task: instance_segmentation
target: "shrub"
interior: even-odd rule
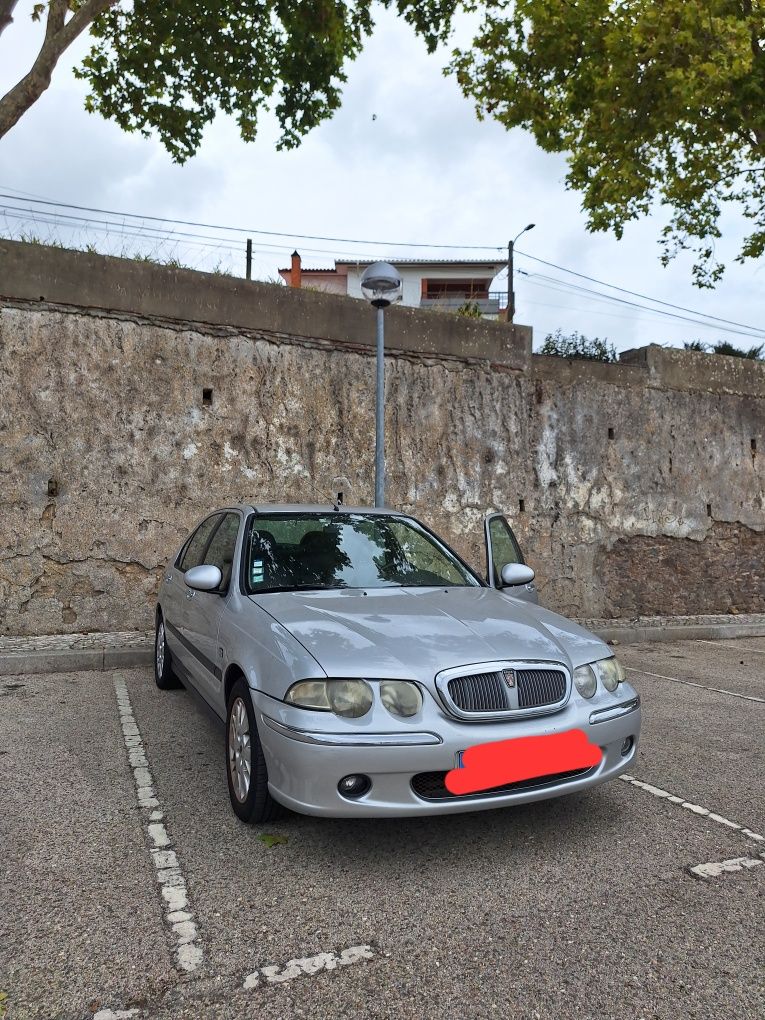
[[[744,358],[752,360],[763,360],[763,353],[765,350],[765,344],[756,345],[751,347],[747,350],[743,350],[726,341],[721,341],[713,345],[711,349],[712,353]]]
[[[457,309],[456,314],[463,317],[474,318],[483,318],[482,313],[477,302],[469,300],[465,300]]]
[[[570,334],[565,334],[559,329],[554,333],[547,335],[539,351],[540,354],[569,358],[614,362],[618,359],[613,344],[609,344],[607,338],[603,340],[596,338],[591,339],[575,331]]]

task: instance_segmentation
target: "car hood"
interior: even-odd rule
[[[562,617],[489,588],[387,588],[389,589],[274,593],[250,596],[254,602],[285,627],[317,661],[329,677],[410,678],[429,684],[442,669],[502,659],[520,659],[561,662],[571,668],[610,654],[608,647],[597,637]]]

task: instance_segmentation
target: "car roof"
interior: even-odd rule
[[[268,513],[331,513],[336,512],[335,505],[330,503],[324,504],[306,504],[254,503],[236,504],[236,508],[245,512]],[[401,511],[386,507],[374,507],[340,504],[337,508],[337,512],[371,515],[404,516]]]

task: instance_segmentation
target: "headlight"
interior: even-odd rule
[[[304,708],[317,710],[330,711],[331,707],[327,695],[326,681],[320,680],[305,680],[294,684],[288,691],[285,698],[285,702]]]
[[[288,691],[284,701],[304,708],[334,712],[336,715],[346,718],[358,718],[366,714],[373,705],[373,693],[368,684],[362,679],[331,679],[329,680],[309,680],[296,682]]]
[[[626,678],[626,673],[616,657],[613,657],[596,662],[595,666],[599,673],[601,681],[606,690],[613,693],[617,688],[619,683],[623,682]]]
[[[330,706],[333,712],[339,716],[346,718],[358,718],[366,714],[372,706],[373,700],[373,694],[371,689],[365,681],[360,679],[334,680],[327,681],[327,693]]]
[[[416,684],[406,681],[382,681],[380,685],[380,693],[382,704],[391,714],[402,717],[411,717],[419,711],[422,705],[422,697],[419,689]]]
[[[589,699],[593,697],[596,691],[597,685],[597,679],[593,668],[589,665],[585,665],[577,668],[574,672],[574,683],[579,694],[584,698]]]

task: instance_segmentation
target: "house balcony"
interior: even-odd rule
[[[420,307],[424,309],[432,309],[438,311],[457,312],[467,304],[477,307],[482,316],[489,318],[498,318],[501,309],[500,296],[493,293],[486,297],[457,296],[453,295],[441,297],[422,297],[420,301]]]

